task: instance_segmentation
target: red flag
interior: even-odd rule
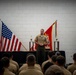
[[[50,50],[53,50],[52,43],[53,45],[53,38],[52,40],[53,35],[52,37],[53,31],[53,25],[55,25],[55,37],[57,37],[57,21],[56,21],[44,32],[47,37],[48,35],[48,38],[49,42],[50,42],[48,46],[50,47]],[[36,51],[37,45],[35,43],[34,46],[31,47],[30,51]]]
[[[52,49],[52,31],[53,25],[52,25],[45,31],[45,35],[47,35],[50,42],[50,44],[48,45],[50,48],[51,51]]]
[[[55,25],[55,37],[57,37],[57,21],[56,21],[45,31],[45,35],[47,35],[50,42],[48,46],[50,47],[50,50],[53,50],[52,43],[53,45],[52,41],[53,42],[52,36],[53,38],[52,33],[53,35],[53,25]]]

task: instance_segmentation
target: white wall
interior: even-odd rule
[[[35,37],[38,33],[39,34],[40,29],[43,28],[46,30],[47,30],[48,26],[49,28],[51,24],[56,20],[58,20],[58,38],[60,42],[60,50],[64,50],[66,52],[67,62],[67,63],[71,62],[69,63],[73,62],[72,60],[72,56],[76,51],[76,2],[72,1],[60,1],[56,0],[58,1],[50,0],[52,1],[46,0],[47,1],[42,0],[38,1],[37,0],[33,1],[29,0],[30,1],[23,0],[19,1],[21,0],[15,1],[17,0],[12,0],[14,1],[1,1],[0,4],[0,18],[11,30],[11,31],[15,33],[15,34],[21,41],[28,50],[29,48],[29,44],[28,46],[31,37],[32,35],[33,41]],[[0,29],[1,31],[1,27],[0,25]]]

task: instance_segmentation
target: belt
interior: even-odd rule
[[[42,45],[37,45],[40,47],[45,47],[45,45],[40,46]]]

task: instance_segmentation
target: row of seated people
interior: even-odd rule
[[[12,61],[13,57],[10,52],[10,54],[6,54],[8,53],[5,54],[4,55],[1,59],[0,62],[0,75],[76,75],[76,53],[74,53],[73,57],[74,63],[73,64],[68,66],[67,69],[64,67],[65,63],[65,59],[64,56],[63,56],[59,53],[50,52],[49,50],[48,55],[48,60],[43,62],[41,66],[40,65],[36,63],[36,57],[32,54],[28,54],[26,58],[26,62],[27,63],[23,64],[20,68],[17,62],[13,60]]]

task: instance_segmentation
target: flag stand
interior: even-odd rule
[[[54,40],[54,51],[59,51],[59,42],[57,38],[55,42]]]

